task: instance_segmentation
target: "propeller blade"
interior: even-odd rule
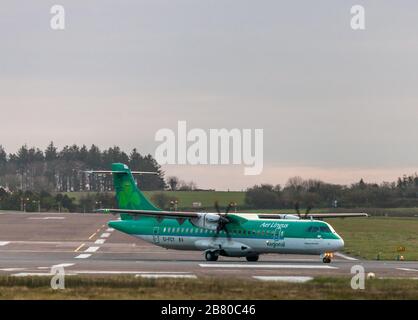
[[[217,213],[221,214],[219,205],[218,201],[216,201],[214,207],[215,205],[215,208],[217,212]]]
[[[305,219],[306,219],[308,215],[312,208],[312,207],[313,206],[309,205],[306,210],[305,215]]]
[[[226,209],[225,214],[226,215],[227,215],[233,206],[232,203],[229,203]]]
[[[298,216],[300,217],[299,203],[297,201],[295,204],[295,209]]]

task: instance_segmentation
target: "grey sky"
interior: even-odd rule
[[[176,129],[177,120],[187,120],[190,127],[213,128],[264,128],[265,172],[261,177],[242,177],[242,168],[217,168],[165,167],[167,174],[178,174],[203,186],[238,189],[262,181],[284,183],[288,176],[296,174],[338,182],[352,181],[362,176],[378,181],[416,171],[418,155],[417,141],[418,133],[418,3],[414,1],[242,1],[173,0],[125,1],[40,1],[4,0],[0,6],[0,102],[1,112],[0,143],[11,153],[24,143],[44,148],[51,139],[60,147],[66,144],[97,144],[102,147],[118,145],[127,151],[136,146],[141,152],[153,154],[157,144],[154,140],[155,131],[164,127]],[[66,31],[52,31],[49,26],[51,5],[58,3],[64,5],[66,12]],[[350,27],[350,7],[355,4],[363,4],[366,10],[366,31],[353,31]]]

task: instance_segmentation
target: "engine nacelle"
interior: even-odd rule
[[[295,215],[289,214],[282,214],[280,215],[282,219],[300,220],[298,219],[300,219],[300,217]]]
[[[210,230],[217,230],[220,218],[220,216],[216,214],[206,213],[198,213],[198,218],[194,218],[190,219],[191,222],[194,226]]]

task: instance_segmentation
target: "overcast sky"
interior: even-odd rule
[[[222,189],[241,189],[259,182],[285,183],[288,177],[298,175],[342,183],[352,182],[363,177],[370,181],[392,180],[403,174],[418,171],[418,1],[323,1],[167,0],[129,1],[81,0],[37,1],[3,0],[0,5],[0,142],[8,152],[14,152],[23,144],[45,148],[51,139],[60,147],[69,144],[96,144],[103,148],[116,145],[127,151],[135,147],[141,152],[153,154],[158,144],[153,137],[159,128],[176,128],[178,120],[186,120],[189,126],[201,128],[264,128],[264,173],[259,177],[244,176],[242,166],[165,166],[166,174],[194,181],[200,186]],[[353,31],[350,27],[350,7],[361,3],[366,9],[366,31]],[[50,9],[53,4],[62,4],[66,11],[66,31],[53,31],[50,27]]]

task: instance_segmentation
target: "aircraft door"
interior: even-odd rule
[[[274,232],[273,235],[273,247],[275,248],[284,247],[284,231],[280,228],[282,227],[277,227]]]
[[[159,244],[159,227],[154,227],[153,230],[153,242],[157,244],[158,242]]]

